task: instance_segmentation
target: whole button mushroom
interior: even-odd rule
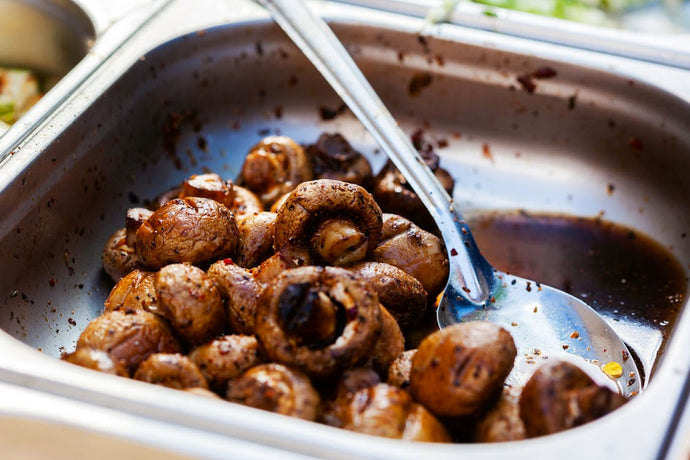
[[[334,180],[321,179],[300,184],[288,197],[278,212],[275,225],[274,247],[277,251],[291,243],[307,248],[320,261],[324,261],[330,265],[344,265],[356,263],[372,252],[377,245],[381,232],[382,221],[380,209],[370,194],[360,186]]]
[[[207,274],[214,282],[225,301],[227,318],[232,330],[244,334],[255,334],[255,319],[259,295],[261,288],[259,284],[254,278],[250,271],[236,265],[229,258],[215,263],[209,267]]]
[[[191,344],[198,344],[203,343],[218,335],[223,331],[225,324],[225,316],[223,300],[211,278],[207,276],[205,272],[197,267],[187,264],[172,264],[164,267],[156,274],[154,284],[159,305],[159,312],[185,340]]]
[[[265,288],[261,296],[256,318],[258,338],[264,347],[269,359],[297,367],[312,376],[326,377],[351,366],[368,356],[379,337],[381,325],[381,310],[376,295],[367,284],[348,271],[340,268],[308,266],[289,270],[282,273]]]
[[[316,420],[320,410],[320,398],[307,376],[300,371],[281,364],[272,363],[259,365],[250,369],[240,376],[229,381],[226,396],[227,400],[260,409],[312,421]]]
[[[225,181],[218,175],[214,173],[193,175],[184,181],[182,187],[182,191],[177,198],[194,197],[202,197],[211,199],[223,204],[230,209],[232,209],[235,197],[235,193],[233,185],[231,181]]]
[[[431,334],[421,342],[412,360],[409,389],[416,400],[438,416],[456,417],[477,414],[486,407],[501,390],[505,380],[512,368],[517,351],[512,337],[506,330],[495,324],[481,321],[475,321],[452,325]]]
[[[203,375],[196,365],[189,358],[178,353],[157,353],[151,355],[140,364],[133,377],[134,379],[174,389],[183,390],[189,388],[201,388],[208,389],[208,385]]]
[[[158,307],[156,294],[154,286],[155,272],[149,272],[138,270],[134,270],[119,281],[112,289],[104,304],[104,311],[142,309],[156,314]]]
[[[224,389],[229,380],[239,376],[247,370],[263,361],[263,354],[256,338],[252,336],[242,335],[226,335],[194,348],[190,353],[189,357],[201,371],[211,387],[219,390]]]
[[[520,417],[524,423],[528,438],[559,432],[594,420],[607,414],[625,403],[625,398],[605,387],[599,386],[583,371],[573,364],[562,361],[555,361],[541,365],[524,386],[519,401]]]
[[[137,230],[136,252],[145,266],[152,270],[156,270],[168,264],[187,262],[194,264],[200,264],[226,257],[233,257],[237,246],[238,236],[237,224],[231,211],[224,205],[214,200],[198,197],[188,197],[181,199],[175,199],[165,204],[153,213]]]
[[[180,347],[164,320],[158,316],[142,310],[116,311],[107,312],[90,322],[81,334],[77,342],[77,349],[92,348],[105,351],[117,365],[122,366],[131,373],[136,369],[141,362],[153,353],[179,353]]]
[[[385,307],[381,306],[381,333],[372,351],[370,358],[371,365],[385,375],[387,374],[389,366],[404,349],[405,340],[402,332],[396,320],[388,311]]]
[[[264,206],[260,199],[252,192],[248,189],[234,184],[234,198],[232,203],[229,207],[233,212],[238,220],[264,211]]]
[[[138,256],[134,247],[127,244],[127,232],[125,228],[122,228],[113,233],[107,241],[102,253],[102,264],[105,271],[110,277],[116,283],[130,272],[143,266],[142,259]]]
[[[378,295],[380,303],[390,312],[403,330],[419,321],[427,311],[427,294],[419,280],[399,268],[389,264],[377,262],[362,262],[347,268],[369,282]]]
[[[451,442],[450,436],[442,423],[421,405],[416,403],[406,391],[386,384],[381,383],[374,386],[362,389],[356,392],[349,397],[341,400],[342,407],[337,409],[337,416],[342,428],[353,431],[391,438],[411,441],[432,442]]]
[[[268,207],[282,195],[293,190],[299,183],[310,180],[313,176],[309,161],[302,147],[288,137],[282,136],[271,136],[264,139],[252,148],[246,157],[240,172],[238,183],[256,194],[264,205]]]
[[[372,169],[368,160],[360,153],[355,150],[343,136],[337,133],[333,134],[323,133],[314,144],[305,148],[310,160],[315,179],[332,179],[357,184],[367,188],[373,183]]]
[[[372,253],[372,260],[392,265],[397,267],[419,280],[430,298],[435,298],[444,288],[448,276],[449,264],[444,244],[438,237],[420,228],[408,220],[400,216],[392,214],[383,214],[383,223],[381,239],[378,245]]]
[[[61,359],[67,362],[78,365],[83,367],[113,375],[129,377],[129,371],[118,361],[114,361],[106,351],[85,347],[83,348],[77,348],[74,352],[64,355]]]
[[[240,266],[247,268],[252,268],[257,266],[273,254],[273,245],[275,229],[276,214],[271,212],[258,212],[239,219],[238,220],[239,242],[238,254],[234,261]]]
[[[474,432],[474,442],[504,442],[525,439],[526,435],[524,424],[520,417],[520,412],[518,403],[520,394],[519,388],[511,387],[506,387],[499,399],[487,413],[483,415],[476,425]]]

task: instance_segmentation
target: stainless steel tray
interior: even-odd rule
[[[0,0],[0,64],[25,67],[38,72],[48,92],[0,138],[0,163],[5,160],[39,124],[49,118],[52,113],[76,88],[89,75],[143,23],[164,5],[167,0],[127,0],[116,2],[101,2],[97,0],[57,0],[43,1],[21,0]]]
[[[69,351],[87,322],[99,314],[111,285],[100,269],[100,253],[107,236],[122,224],[125,210],[206,167],[233,178],[248,148],[266,133],[283,133],[307,143],[323,131],[341,131],[379,167],[385,160],[361,126],[347,113],[331,121],[320,120],[319,107],[336,107],[341,103],[301,55],[255,6],[247,2],[206,2],[174,1],[136,33],[89,77],[83,86],[0,169],[0,325],[0,380],[135,416],[132,424],[161,421],[191,430],[175,432],[175,443],[199,455],[218,455],[196,442],[192,432],[244,440],[300,454],[334,458],[359,457],[528,457],[595,458],[612,455],[646,459],[657,455],[674,415],[690,365],[690,316],[686,303],[645,392],[611,415],[568,432],[527,441],[496,445],[417,445],[366,436],[84,370],[55,359],[62,351]],[[671,250],[686,268],[690,262],[690,185],[686,179],[690,158],[690,88],[681,85],[689,74],[681,70],[454,26],[443,26],[419,40],[420,20],[348,6],[317,3],[406,130],[422,127],[434,136],[449,138],[449,146],[438,153],[459,181],[454,198],[467,210],[516,208],[603,216],[651,235]],[[174,152],[163,142],[162,129],[169,115],[176,112],[200,122],[202,129],[196,133],[193,123],[183,124]],[[557,78],[539,81],[533,95],[517,88],[516,77],[545,65],[557,70]],[[432,74],[432,84],[417,97],[408,96],[409,81],[420,72]],[[642,138],[645,148],[631,156],[629,138]],[[481,151],[485,143],[491,144],[492,162]],[[616,193],[610,195],[607,184],[616,183]],[[644,354],[653,362],[656,351]],[[644,351],[645,343],[632,344]]]

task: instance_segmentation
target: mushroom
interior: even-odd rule
[[[308,266],[285,271],[265,287],[260,299],[256,320],[256,329],[258,337],[265,349],[269,359],[297,367],[312,376],[326,377],[338,371],[352,366],[370,353],[379,336],[381,324],[381,310],[376,295],[367,284],[348,271],[340,268]]]
[[[155,272],[148,272],[135,269],[119,281],[112,289],[104,304],[104,311],[142,309],[156,314],[158,308],[157,299],[154,284]]]
[[[157,353],[151,355],[140,364],[133,377],[134,379],[174,389],[183,390],[189,388],[208,388],[207,382],[200,370],[189,358],[178,353]]]
[[[133,310],[129,311],[115,311],[107,312],[90,322],[81,334],[77,342],[77,349],[90,348],[101,350],[109,354],[116,365],[122,366],[130,372],[134,371],[141,362],[153,353],[175,353],[179,351],[180,347],[164,320],[158,316],[142,310]]]
[[[136,253],[135,249],[127,244],[127,233],[126,228],[122,228],[113,233],[106,243],[102,255],[102,264],[105,271],[110,277],[116,283],[127,274],[143,265],[141,259]]]
[[[423,340],[412,360],[412,366],[410,374],[410,391],[416,400],[438,416],[456,417],[476,414],[485,409],[501,390],[505,379],[511,371],[517,351],[511,335],[504,329],[493,323],[478,321],[473,321],[453,325],[433,333]]]
[[[125,227],[126,231],[126,237],[127,245],[133,248],[135,247],[136,239],[136,233],[140,226],[152,215],[152,211],[145,208],[131,208],[127,210],[126,217],[126,223]]]
[[[520,417],[518,401],[519,402],[520,388],[512,387],[505,387],[501,396],[489,411],[483,415],[476,425],[474,431],[474,442],[504,442],[525,439],[526,437],[525,427]]]
[[[235,191],[232,181],[225,181],[218,175],[214,173],[193,175],[183,182],[181,191],[177,198],[194,197],[201,197],[211,199],[223,204],[228,208],[232,209],[235,198]]]
[[[344,265],[356,263],[372,252],[379,241],[382,223],[380,209],[368,192],[358,185],[333,180],[321,179],[300,184],[290,195],[281,207],[277,216],[275,226],[274,247],[277,251],[290,243],[303,248],[307,248],[316,259],[331,265]]]
[[[415,402],[407,391],[382,383],[359,390],[349,397],[340,400],[340,406],[335,409],[335,415],[334,419],[339,421],[338,426],[348,430],[379,436],[410,441],[433,442],[451,442],[451,438],[443,424],[421,405]]]
[[[307,376],[297,369],[290,368],[282,364],[272,363],[258,365],[248,370],[240,376],[229,381],[226,396],[227,400],[260,409],[313,421],[317,418],[320,407],[320,398]]]
[[[387,380],[387,384],[404,389],[408,388],[410,384],[410,376],[412,365],[412,360],[418,349],[412,349],[400,353],[390,365],[388,369]]]
[[[233,256],[237,245],[238,237],[237,226],[232,212],[225,206],[214,200],[198,197],[188,197],[170,201],[154,212],[139,228],[136,233],[136,252],[146,267],[156,270],[168,264],[186,262],[198,264]]]
[[[392,214],[383,214],[383,224],[380,242],[373,252],[371,257],[373,261],[386,263],[397,267],[419,280],[430,299],[434,299],[443,290],[448,276],[449,264],[446,251],[443,242],[436,236],[420,228],[408,220],[400,216]]]
[[[371,353],[370,360],[373,367],[384,375],[386,375],[389,367],[399,354],[404,351],[405,340],[402,332],[396,320],[385,307],[381,306],[381,330],[380,335]]]
[[[67,362],[78,365],[83,367],[113,375],[129,377],[129,371],[118,361],[114,361],[106,351],[87,347],[77,348],[74,352],[64,355],[61,359]]]
[[[210,399],[216,399],[218,400],[223,399],[219,395],[207,389],[198,387],[192,387],[190,388],[186,388],[182,391],[192,394]]]
[[[154,284],[159,306],[158,310],[163,317],[167,319],[174,329],[191,344],[198,344],[203,343],[218,335],[223,331],[225,324],[225,314],[223,300],[212,279],[202,270],[195,266],[187,264],[172,264],[164,267],[156,274]]]
[[[227,335],[212,340],[195,348],[190,352],[189,357],[200,370],[212,388],[220,390],[224,389],[229,380],[239,376],[247,370],[263,361],[263,354],[256,338],[252,336],[242,335]]]
[[[362,262],[348,268],[370,284],[377,293],[380,302],[393,316],[402,329],[412,326],[423,317],[427,310],[427,294],[419,280],[402,270],[386,263],[374,262]]]
[[[573,364],[562,361],[554,361],[543,364],[539,367],[525,385],[522,391],[519,402],[520,417],[524,423],[528,438],[554,433],[590,422],[611,412],[625,403],[624,397],[603,386],[599,386],[583,371]]]
[[[272,255],[275,226],[276,214],[271,212],[258,212],[237,220],[238,224],[239,247],[235,261],[240,267],[250,268],[255,267]]]
[[[231,206],[228,206],[233,212],[238,220],[244,217],[247,217],[257,213],[263,212],[265,208],[260,199],[251,191],[247,188],[236,185],[234,187],[235,194]]]
[[[293,190],[300,183],[309,180],[313,177],[309,161],[302,147],[289,138],[282,136],[271,136],[264,139],[252,148],[246,157],[239,176],[238,183],[256,194],[264,205],[268,207],[282,195]]]
[[[340,134],[331,134],[323,133],[314,144],[306,148],[315,178],[320,179],[332,179],[357,184],[368,188],[373,181],[372,168],[367,159],[360,153],[353,149],[346,139]]]
[[[227,318],[232,330],[243,334],[255,334],[255,316],[258,304],[258,298],[261,289],[259,283],[255,280],[250,271],[234,264],[231,259],[225,259],[212,264],[206,274],[212,279],[225,301]]]
[[[290,243],[264,261],[257,267],[250,270],[254,278],[259,285],[263,287],[269,283],[286,270],[306,266],[312,264],[312,258],[307,250],[301,246]]]

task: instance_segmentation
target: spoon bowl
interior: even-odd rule
[[[347,105],[405,177],[432,216],[440,231],[447,249],[449,261],[449,279],[437,309],[438,325],[444,327],[464,321],[483,320],[498,324],[510,332],[519,352],[507,383],[517,386],[523,385],[542,361],[556,359],[574,362],[600,384],[606,385],[627,397],[637,394],[642,388],[641,377],[627,347],[601,316],[584,302],[562,291],[494,269],[481,254],[469,228],[456,206],[376,94],[343,46],[321,18],[313,15],[303,0],[255,0],[271,12],[274,19],[313,64]]]

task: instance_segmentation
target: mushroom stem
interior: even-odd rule
[[[327,219],[319,225],[311,240],[312,248],[325,260],[330,264],[336,266],[341,266],[356,262],[363,259],[367,251],[367,237],[353,222],[343,219]]]

